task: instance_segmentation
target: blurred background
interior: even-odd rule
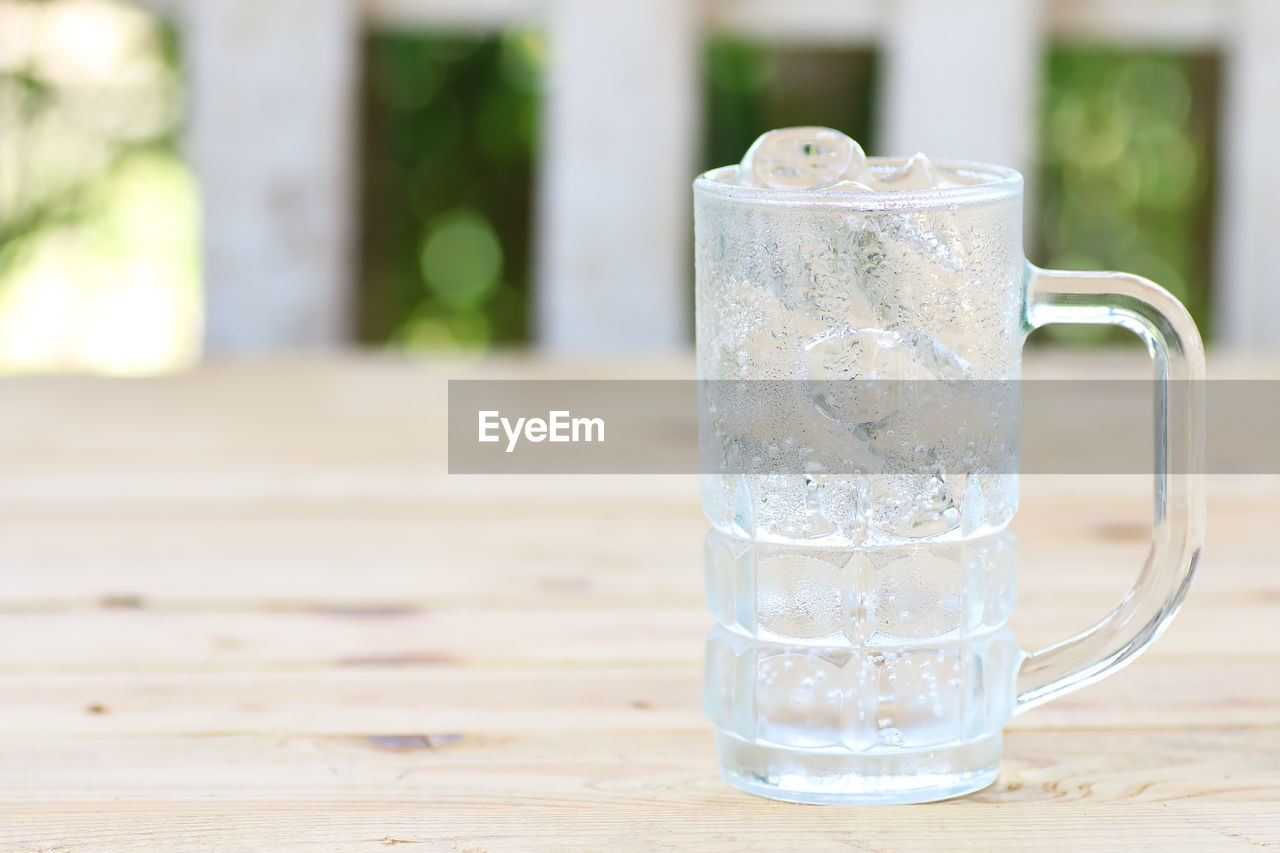
[[[1270,53],[1280,41],[1280,4],[1258,0],[981,0],[963,5],[933,0],[655,0],[641,4],[558,0],[0,0],[0,372],[73,371],[134,375],[183,369],[202,357],[348,345],[429,351],[533,346],[564,352],[654,351],[692,342],[689,183],[696,171],[737,161],[757,134],[779,125],[824,124],[846,131],[872,153],[979,159],[1015,165],[1029,177],[1027,251],[1033,263],[1062,268],[1127,270],[1155,279],[1185,301],[1211,344],[1280,350],[1280,179],[1271,164],[1280,145],[1280,73]],[[1112,339],[1114,329],[1053,329],[1083,345]]]

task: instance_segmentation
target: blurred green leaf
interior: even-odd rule
[[[1132,272],[1156,280],[1184,301],[1205,335],[1210,332],[1210,272],[1212,248],[1212,166],[1218,66],[1215,56],[1148,51],[1138,52],[1060,45],[1049,52],[1040,121],[1041,158],[1038,179],[1038,234],[1030,247],[1035,262],[1064,269],[1112,269]],[[1050,339],[1081,341],[1080,331],[1053,326],[1045,331]],[[1127,339],[1123,332],[1114,330],[1084,339],[1113,341]]]
[[[410,347],[480,346],[527,341],[532,173],[545,49],[540,32],[514,27],[497,37],[458,37],[435,34],[375,32],[367,37],[362,151],[366,178],[363,200],[359,333],[363,340]]]

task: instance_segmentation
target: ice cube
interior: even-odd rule
[[[853,328],[846,324],[824,332],[807,343],[804,348],[807,361],[807,377],[811,380],[838,381],[847,379],[906,381],[967,379],[971,374],[970,367],[964,359],[923,330],[916,328],[892,330]]]
[[[893,335],[903,350],[902,378],[910,380],[959,380],[968,378],[971,374],[970,367],[964,359],[923,330],[914,328],[896,330]]]
[[[918,190],[970,186],[984,183],[986,179],[975,173],[934,164],[925,154],[917,152],[900,167],[888,174],[871,180],[871,189],[882,190]]]
[[[971,186],[986,183],[993,180],[989,177],[985,177],[974,172],[939,166],[935,165],[935,169],[944,186]]]
[[[868,173],[865,154],[856,142],[838,131],[823,127],[796,127],[769,131],[758,138],[746,153],[739,167],[739,179],[743,184],[775,189],[825,189],[841,181],[864,179]]]
[[[879,180],[879,189],[892,190],[919,190],[935,188],[945,185],[943,180],[927,156],[922,153],[916,153],[905,164]]]

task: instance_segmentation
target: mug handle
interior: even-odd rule
[[[1166,290],[1144,278],[1130,274],[1041,270],[1029,264],[1026,285],[1026,323],[1031,330],[1052,323],[1118,325],[1142,337],[1156,366],[1154,522],[1150,552],[1134,586],[1106,617],[1080,634],[1026,655],[1017,675],[1017,697],[1014,714],[1101,679],[1133,659],[1164,630],[1186,594],[1203,548],[1204,500],[1200,473],[1203,469],[1204,438],[1203,381],[1205,374],[1204,350],[1197,328],[1184,306]]]

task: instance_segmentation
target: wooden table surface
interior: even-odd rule
[[[1240,849],[1280,842],[1280,490],[1275,477],[1209,477],[1209,541],[1197,580],[1175,624],[1140,660],[1110,679],[1019,717],[1009,726],[999,782],[972,797],[928,806],[854,808],[795,806],[749,797],[718,780],[710,726],[698,709],[702,639],[713,620],[702,604],[701,518],[696,477],[450,477],[445,470],[445,379],[450,376],[687,375],[688,360],[650,368],[536,363],[513,358],[476,363],[354,357],[214,365],[184,376],[147,380],[35,378],[0,381],[0,850],[276,849],[293,843],[321,850],[731,849],[882,849],[1106,847]],[[1150,477],[1024,477],[1019,535],[1021,594],[1013,625],[1028,648],[1062,637],[1101,617],[1130,582],[1146,549]]]

